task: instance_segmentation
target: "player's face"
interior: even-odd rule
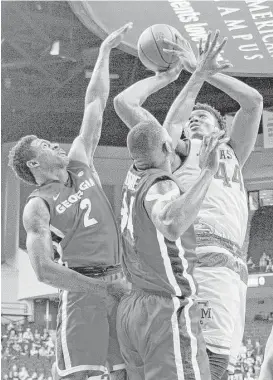
[[[47,170],[51,170],[57,168],[65,168],[68,163],[68,158],[65,151],[61,149],[58,143],[53,143],[46,140],[40,139],[35,139],[31,145],[36,154],[35,160],[39,163],[39,166],[43,169]]]
[[[209,135],[213,132],[215,132],[219,131],[219,125],[217,120],[215,116],[209,112],[205,110],[194,110],[192,112],[186,127],[186,133],[188,138],[201,137],[201,138],[204,136]]]

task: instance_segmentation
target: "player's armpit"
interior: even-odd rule
[[[163,180],[154,184],[148,191],[145,198],[145,207],[150,218],[156,227],[164,236],[170,240],[176,240],[175,226],[172,219],[171,219],[166,212],[166,208],[172,201],[180,196],[180,191],[177,185],[174,181],[170,180]]]

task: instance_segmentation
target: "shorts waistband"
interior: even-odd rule
[[[79,273],[88,277],[94,278],[98,278],[108,276],[115,275],[121,273],[122,273],[122,269],[121,264],[117,264],[115,265],[108,265],[110,266],[102,265],[91,266],[77,267],[73,267],[69,268]]]
[[[242,251],[240,246],[236,243],[228,239],[222,237],[218,235],[204,232],[200,232],[196,231],[197,247],[212,246],[216,246],[227,249],[230,252],[235,256],[236,256],[244,260],[244,255]]]

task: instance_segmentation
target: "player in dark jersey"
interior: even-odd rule
[[[112,275],[121,277],[119,233],[113,212],[101,186],[99,178],[94,166],[93,157],[100,138],[103,114],[109,94],[109,58],[111,49],[119,45],[125,34],[132,27],[130,22],[111,34],[102,43],[92,77],[88,86],[85,99],[85,110],[79,136],[74,140],[68,155],[60,148],[59,144],[40,139],[35,136],[27,136],[21,139],[10,152],[10,164],[19,177],[27,182],[39,186],[31,194],[24,210],[23,220],[27,235],[27,250],[38,280],[60,289],[60,300],[57,327],[56,349],[57,353],[56,364],[57,374],[63,379],[74,379],[81,380],[102,375],[106,377],[108,372],[123,371],[124,365],[119,349],[115,325],[116,295],[109,294],[109,289],[113,289]],[[57,247],[59,264],[55,262],[53,244]]]
[[[194,299],[196,288],[192,273],[196,261],[195,246],[195,233],[192,225],[211,181],[218,168],[219,157],[218,146],[221,142],[221,132],[204,140],[200,155],[201,175],[184,195],[180,189],[180,184],[171,172],[171,165],[174,155],[171,136],[157,122],[137,124],[128,134],[127,143],[130,154],[134,162],[127,175],[123,188],[123,195],[121,227],[123,246],[123,259],[124,271],[128,280],[132,283],[131,293],[123,298],[118,306],[117,321],[117,329],[121,350],[130,380],[161,380],[165,379],[210,380],[209,363],[199,321],[198,306]]]

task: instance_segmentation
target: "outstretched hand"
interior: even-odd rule
[[[225,137],[225,131],[221,130],[220,132],[215,132],[208,136],[204,136],[203,139],[199,155],[199,167],[202,169],[209,169],[214,175],[217,171],[219,166],[219,146],[220,144],[228,142],[229,138]]]
[[[133,24],[131,21],[120,28],[113,32],[103,41],[102,45],[103,47],[107,47],[110,49],[115,48],[121,43],[124,38],[125,34],[131,29],[132,29]]]
[[[204,73],[209,75],[213,75],[226,69],[232,67],[232,64],[227,60],[219,62],[218,58],[225,45],[227,41],[227,38],[224,38],[220,44],[218,40],[219,38],[219,31],[217,30],[211,42],[211,33],[210,31],[203,47],[203,43],[201,39],[199,45],[198,55],[197,59],[188,41],[179,39],[179,43],[175,43],[168,40],[163,40],[167,43],[173,48],[171,49],[164,49],[165,53],[166,52],[172,53],[176,55],[181,59],[186,70],[193,72],[194,70],[198,70]]]
[[[203,47],[202,39],[200,40],[199,49],[199,54],[197,59],[197,63],[196,70],[204,72],[210,75],[212,75],[222,71],[228,68],[232,67],[232,64],[227,60],[221,62],[220,63],[218,59],[221,52],[226,44],[228,40],[226,37],[220,43],[218,42],[220,33],[217,29],[214,36],[211,42],[211,32],[209,32],[207,39]]]

